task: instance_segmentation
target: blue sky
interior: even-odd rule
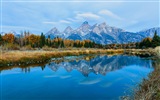
[[[84,21],[88,21],[90,25],[93,25],[97,23],[99,24],[103,22],[106,22],[106,24],[124,29],[128,31],[132,31],[135,32],[146,29],[156,27],[160,27],[160,10],[159,12],[160,6],[159,7],[160,3],[158,0],[146,0],[141,1],[131,0],[111,0],[113,1],[105,0],[99,1],[87,0],[81,1],[83,0],[73,1],[75,0],[65,1],[57,1],[51,0],[47,1],[33,0],[28,1],[22,0],[1,0],[1,14],[2,18],[1,22],[2,26],[1,27],[1,31],[6,32],[10,32],[8,31],[14,30],[19,33],[19,32],[24,30],[28,30],[33,33],[38,34],[42,32],[46,33],[46,32],[50,30],[51,28],[56,27],[61,31],[62,31],[68,26],[70,26],[75,29],[76,28],[80,26]]]

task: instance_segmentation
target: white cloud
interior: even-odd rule
[[[122,18],[112,12],[108,10],[102,10],[98,12],[100,13],[98,14],[105,15],[106,15],[113,18],[120,20],[122,20]]]
[[[60,20],[59,22],[61,23],[70,24],[72,22],[65,20]]]
[[[75,18],[78,19],[86,18],[89,19],[99,19],[101,17],[97,15],[89,12],[86,13],[78,13]]]
[[[67,21],[71,22],[69,23],[74,22],[72,23],[78,22],[82,22],[86,20],[89,21],[96,21],[102,19],[102,17],[96,14],[89,12],[82,12],[84,13],[77,11],[75,16],[71,18],[67,18]]]
[[[70,24],[72,22],[65,20],[60,20],[56,22],[52,21],[48,21],[44,22],[41,23],[48,24],[53,24],[53,25],[62,23],[65,24]]]
[[[77,20],[72,18],[68,18],[66,19],[72,22],[76,22]]]
[[[58,22],[42,22],[45,24],[56,24]]]

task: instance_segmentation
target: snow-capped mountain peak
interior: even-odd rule
[[[60,33],[56,27],[53,28],[45,34],[48,34],[46,35],[55,34],[59,34]]]
[[[87,25],[88,23],[88,21],[84,21],[82,25]]]
[[[108,25],[104,22],[100,24],[99,23],[99,27],[104,28]]]
[[[89,24],[86,20],[85,22],[83,22],[81,26],[76,30],[78,34],[82,35],[83,36],[89,33],[90,31],[91,26]]]
[[[67,29],[64,30],[64,33],[69,33],[73,31],[73,29],[69,26],[65,28]]]

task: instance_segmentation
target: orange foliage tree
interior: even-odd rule
[[[7,33],[9,34],[4,34],[6,35],[2,36],[3,41],[6,43],[13,43],[14,41],[14,35],[11,33]]]
[[[32,47],[38,47],[39,46],[40,36],[38,36],[33,34],[29,36],[29,43],[30,43]]]

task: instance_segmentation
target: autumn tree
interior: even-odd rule
[[[4,34],[6,35],[2,36],[3,41],[6,43],[13,43],[14,41],[14,35],[11,33],[7,33],[9,34]]]
[[[32,47],[40,47],[40,42],[39,44],[40,38],[41,37],[33,34],[29,36],[29,41]]]

